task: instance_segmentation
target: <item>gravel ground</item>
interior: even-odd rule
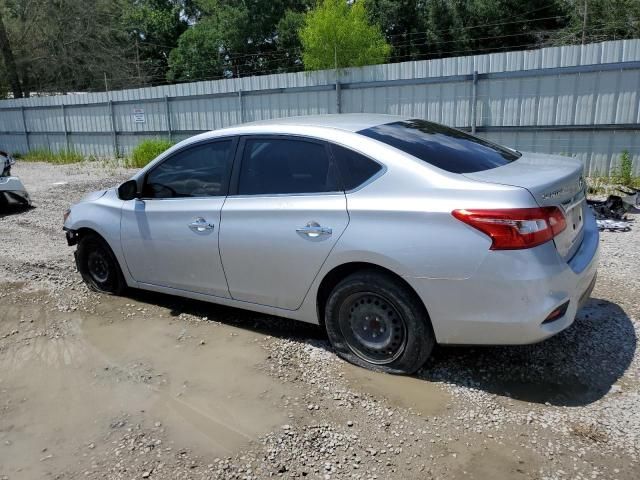
[[[89,191],[118,184],[132,172],[99,164],[64,166],[19,163],[15,168],[33,197],[35,208],[0,215],[0,478],[221,479],[300,478],[421,479],[433,478],[640,479],[640,356],[636,350],[640,313],[640,230],[636,224],[629,233],[602,233],[599,278],[592,297],[572,327],[542,344],[521,347],[439,348],[417,377],[396,377],[372,373],[346,364],[333,354],[320,328],[239,310],[143,292],[131,292],[124,298],[105,297],[89,292],[80,281],[61,230],[62,211]]]

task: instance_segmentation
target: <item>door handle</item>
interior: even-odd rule
[[[332,235],[332,229],[328,227],[323,227],[316,222],[309,222],[306,226],[297,228],[295,232],[306,235],[313,238],[318,237],[322,235]]]
[[[198,217],[191,223],[188,226],[192,231],[197,232],[203,232],[215,229],[214,228],[214,224],[207,222],[203,217]]]

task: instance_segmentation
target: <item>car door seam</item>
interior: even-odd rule
[[[230,298],[235,300],[231,292],[228,278],[226,272],[225,268],[222,254],[221,249],[221,238],[222,220],[223,212],[226,202],[230,195],[226,195],[223,201],[223,203],[219,211],[219,216],[217,236],[218,238],[217,244],[219,257],[221,266],[227,287],[227,291]]]
[[[307,290],[300,303],[293,311],[298,311],[304,304],[311,289],[327,261],[338,244],[342,236],[343,236],[350,224],[350,216],[348,206],[348,201],[346,193],[343,192],[345,199],[345,211],[347,215],[347,223],[329,251],[327,255],[317,271],[309,285]]]

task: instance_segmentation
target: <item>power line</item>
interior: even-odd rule
[[[384,35],[388,38],[399,37],[404,37],[414,35],[424,35],[437,33],[456,32],[463,30],[468,30],[496,26],[501,26],[525,23],[532,23],[547,20],[569,18],[571,15],[556,15],[553,16],[519,20],[506,22],[492,23],[482,24],[464,27],[452,27],[444,29],[429,31],[411,32],[389,35]]]
[[[460,41],[456,39],[431,41],[427,37],[438,33],[467,31],[475,29],[563,19],[570,17],[571,15],[544,16],[526,19],[522,17],[550,8],[550,4],[518,15],[515,20],[457,27],[421,32],[411,32],[387,35],[387,39],[400,38],[404,39],[392,45],[397,49],[427,49],[431,47],[438,50],[414,51],[404,54],[393,55],[394,60],[415,60],[444,57],[459,54],[477,54],[483,52],[495,52],[510,49],[523,49],[542,46],[540,41],[502,46],[497,45],[486,47],[481,46],[473,47],[455,48]],[[282,50],[278,49],[274,51],[235,54],[231,51],[221,53],[218,59],[218,66],[207,60],[189,62],[188,66],[194,69],[201,67],[206,70],[212,68],[217,69],[223,73],[210,76],[197,75],[180,81],[200,81],[232,78],[232,70],[239,71],[239,75],[246,76],[254,74],[285,73],[302,69],[302,65],[298,63],[303,55],[299,49]],[[143,84],[140,68],[141,63],[154,62],[153,58],[142,62],[136,54],[136,60],[127,62],[137,68],[138,76],[118,76],[111,80],[134,89],[136,84],[126,81],[133,79]],[[542,34],[543,32],[532,30],[527,32],[470,38],[471,42],[490,41],[497,41]],[[156,73],[145,72],[144,77],[154,84],[162,84],[177,83],[166,80],[158,70]],[[136,44],[153,46],[166,49],[175,49],[177,45],[165,45],[136,37]],[[354,54],[359,50],[341,49],[341,53]],[[284,64],[272,69],[267,68],[277,62]],[[444,44],[454,48],[442,50]]]

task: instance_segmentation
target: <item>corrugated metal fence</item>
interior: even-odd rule
[[[626,40],[584,45],[400,63],[347,69],[340,72],[337,79],[334,71],[304,72],[191,83],[99,93],[81,94],[0,101],[0,148],[20,153],[37,148],[57,150],[65,148],[99,156],[125,155],[144,138],[165,137],[177,141],[197,133],[244,122],[286,116],[326,113],[374,112],[407,115],[475,131],[481,136],[523,150],[574,155],[584,161],[590,174],[604,174],[617,168],[621,153],[626,149],[632,157],[636,174],[640,174],[640,40]]]

